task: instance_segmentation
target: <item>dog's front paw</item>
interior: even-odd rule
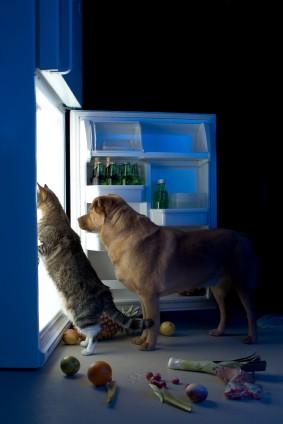
[[[155,350],[155,345],[150,343],[146,341],[147,342],[145,342],[139,346],[139,350],[144,351],[151,351]]]
[[[208,334],[211,336],[213,336],[217,337],[222,335],[223,334],[223,330],[217,329],[214,329],[210,330]]]
[[[146,340],[146,337],[139,336],[134,338],[133,338],[131,342],[134,344],[138,345],[142,345]]]
[[[244,337],[243,342],[245,344],[254,344],[258,341],[257,340],[255,336],[251,336],[247,335],[249,336]]]

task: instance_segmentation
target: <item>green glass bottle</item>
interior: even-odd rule
[[[105,171],[105,167],[103,163],[99,161],[97,161],[95,165],[94,171],[93,173],[92,184],[97,185],[104,185],[106,184]]]
[[[142,184],[142,183],[139,172],[139,168],[137,163],[134,163],[132,166],[132,184],[134,185],[138,185]]]
[[[129,162],[125,162],[123,165],[123,169],[122,184],[125,185],[131,185],[132,183],[132,179],[131,166]]]
[[[108,169],[107,176],[107,184],[110,185],[115,185],[119,184],[119,180],[118,169],[117,164],[113,162],[110,162],[110,163],[107,169]]]
[[[153,196],[153,208],[156,209],[164,209],[168,208],[168,193],[165,186],[165,182],[164,179],[159,179],[157,183],[157,188]]]

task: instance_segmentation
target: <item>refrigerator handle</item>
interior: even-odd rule
[[[60,50],[58,71],[62,74],[66,74],[70,72],[72,68],[72,59],[73,37],[73,0],[60,0],[60,21],[61,19],[60,28],[60,37],[59,48]]]
[[[38,4],[37,19],[37,67],[42,70],[46,70],[67,74],[72,70],[73,28],[73,0],[39,0]]]

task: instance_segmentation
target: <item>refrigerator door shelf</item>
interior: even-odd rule
[[[145,162],[154,163],[160,163],[164,164],[164,160],[170,164],[170,162],[185,162],[185,163],[189,162],[195,165],[201,165],[208,162],[210,158],[209,153],[188,153],[162,152],[150,152],[138,151],[122,150],[118,151],[110,150],[91,150],[91,157],[108,157],[125,158],[134,158],[137,160],[141,160]]]
[[[191,209],[150,209],[150,218],[155,224],[163,226],[167,225],[168,226],[204,226],[208,225],[208,209],[204,208],[193,208]]]
[[[98,233],[87,233],[86,236],[86,249],[89,251],[98,252],[105,251],[105,248],[102,242],[101,241]]]
[[[115,194],[120,196],[128,202],[143,202],[144,192],[144,185],[87,185],[86,188],[86,202],[91,203],[98,196],[110,194]]]
[[[179,153],[181,154],[166,152],[146,152],[140,160],[153,166],[173,167],[178,168],[182,167],[193,168],[197,169],[208,163],[210,161],[210,157],[208,153],[193,153],[187,154]]]

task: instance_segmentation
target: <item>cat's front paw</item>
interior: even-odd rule
[[[47,249],[45,245],[46,244],[42,244],[38,246],[38,252],[41,256],[45,256],[47,253]]]
[[[86,356],[90,356],[95,354],[95,350],[93,350],[83,349],[81,353],[82,353],[82,355]]]

